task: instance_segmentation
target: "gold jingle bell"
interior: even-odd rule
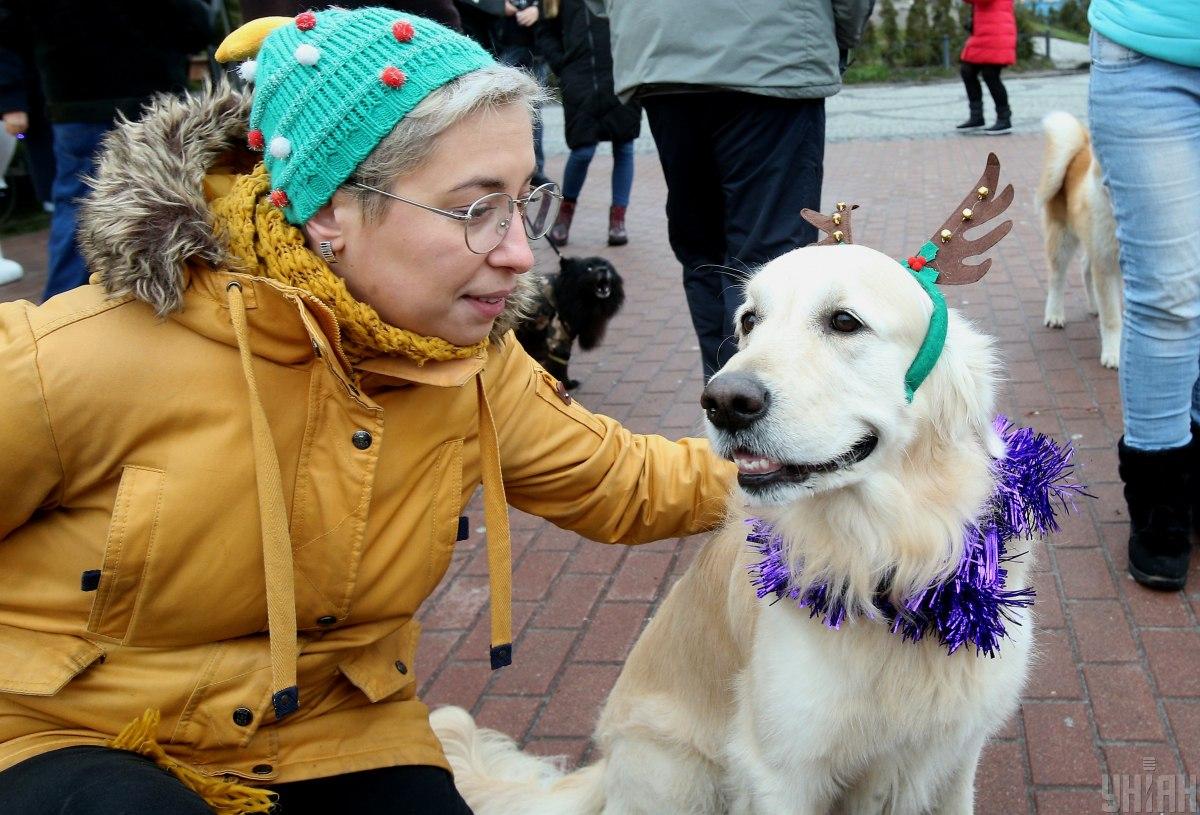
[[[842,222],[842,217],[840,213],[834,213],[832,217],[832,223],[835,225],[840,225]]]
[[[940,233],[940,238],[943,243],[948,242],[952,237],[952,232],[948,229],[943,229]]]
[[[845,211],[848,205],[844,202],[837,202],[836,207],[837,211]]]
[[[831,234],[838,243],[842,242],[844,237],[844,233],[840,230],[836,230]]]
[[[980,200],[986,199],[990,193],[989,187],[984,186],[980,186],[977,190],[977,194]]]
[[[973,215],[973,211],[969,208],[962,209],[962,217],[964,221],[968,221],[972,219]]]

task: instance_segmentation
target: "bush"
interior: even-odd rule
[[[896,11],[893,0],[883,0],[880,11],[881,23],[878,39],[878,47],[887,65],[892,66],[896,65],[896,56],[901,48],[901,40]]]
[[[938,64],[941,56],[935,51],[926,0],[913,0],[906,19],[904,48],[905,64],[916,67]]]
[[[1066,0],[1053,15],[1052,20],[1060,27],[1077,33],[1090,34],[1090,27],[1087,20],[1088,0]]]

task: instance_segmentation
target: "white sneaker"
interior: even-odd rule
[[[23,269],[20,264],[15,261],[0,257],[0,286],[23,278]]]

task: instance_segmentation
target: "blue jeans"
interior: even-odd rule
[[[1089,116],[1094,146],[1113,202],[1124,285],[1124,321],[1121,350],[1120,374],[1126,446],[1148,451],[1180,447],[1191,441],[1190,419],[1200,420],[1200,70],[1151,58],[1116,44],[1093,30],[1091,41],[1092,66],[1089,90]]]
[[[612,142],[613,157],[611,203],[623,207],[628,206],[634,174],[634,148],[632,140]],[[589,166],[596,150],[596,144],[572,149],[564,169],[563,194],[567,200],[576,200],[579,196],[587,176]]]
[[[78,249],[76,238],[77,214],[77,200],[87,195],[90,191],[81,178],[95,174],[95,159],[102,137],[110,130],[111,124],[85,123],[57,123],[52,126],[56,171],[52,189],[52,197],[55,209],[52,216],[48,247],[49,261],[48,278],[42,300],[77,287],[87,282],[88,272]]]

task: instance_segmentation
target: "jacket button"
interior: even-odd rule
[[[235,724],[240,727],[245,727],[251,724],[253,720],[253,715],[252,711],[244,707],[239,707],[234,710],[232,717]]]
[[[337,622],[337,618],[332,615],[326,615],[317,619],[318,625],[325,626],[329,626],[334,624]]]
[[[365,430],[358,430],[352,434],[352,442],[355,447],[360,450],[365,450],[371,446],[373,440],[371,433]]]
[[[257,764],[252,769],[252,773],[259,775],[270,775],[273,771],[273,766],[269,764]]]
[[[405,663],[401,660],[396,660],[394,664],[399,673],[406,675],[408,671],[408,668]]]

